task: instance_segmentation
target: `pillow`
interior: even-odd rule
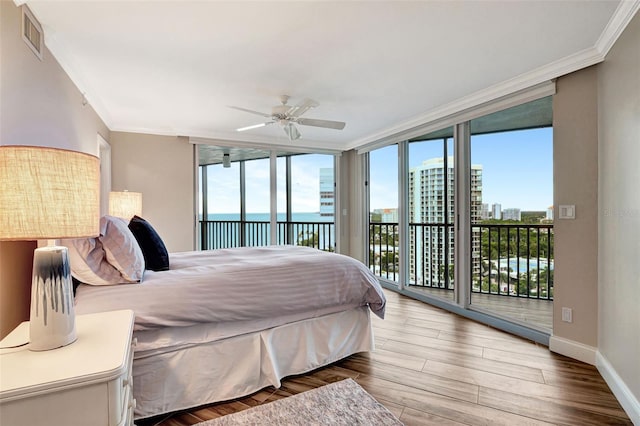
[[[141,250],[135,237],[129,229],[125,220],[114,216],[105,216],[100,219],[100,235],[99,239],[104,249],[107,261],[120,272],[124,281],[132,283],[141,281],[145,270],[145,261]]]
[[[70,265],[72,276],[83,283],[94,285],[110,285],[122,283],[123,278],[119,271],[106,260],[106,255],[101,243],[98,238],[87,238],[85,239],[74,239],[62,240],[60,243],[68,248]]]
[[[142,251],[147,269],[154,271],[163,271],[169,269],[169,257],[168,252],[164,243],[153,227],[144,219],[138,216],[134,216],[131,220],[128,227],[132,232]]]

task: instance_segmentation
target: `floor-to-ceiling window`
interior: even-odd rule
[[[552,329],[553,271],[553,147],[551,98],[547,97],[475,119],[470,122],[471,136],[470,140],[471,162],[480,166],[482,171],[482,190],[471,196],[480,198],[479,210],[471,215],[473,237],[472,242],[478,249],[472,261],[473,266],[470,299],[471,306],[532,326],[544,329]]]
[[[245,246],[260,246],[272,244],[287,244],[304,245],[335,252],[336,246],[334,213],[335,199],[334,156],[329,154],[306,154],[278,153],[272,168],[271,153],[263,150],[234,148],[221,148],[202,144],[199,148],[200,164],[199,168],[200,236],[200,248],[205,249]],[[273,200],[271,192],[271,179],[275,176],[276,182]],[[275,217],[271,217],[271,204],[274,199],[276,204]],[[276,225],[276,232],[272,234],[272,224]]]
[[[433,296],[452,299],[454,287],[454,235],[453,231],[454,217],[454,190],[455,162],[453,144],[453,128],[449,127],[411,140],[408,144],[408,219],[408,276],[407,289],[428,293]]]
[[[461,120],[450,119],[452,126],[420,135],[411,134],[403,141],[367,151],[369,170],[369,221],[370,267],[385,282],[395,282],[400,291],[431,302],[449,304],[454,311],[485,320],[491,324],[515,324],[515,328],[522,326],[522,335],[543,341],[552,327],[553,271],[553,199],[551,97],[542,95],[533,101],[518,103],[517,99],[537,98],[519,94],[512,100],[504,100],[459,115]],[[394,207],[396,212],[390,232],[381,214],[382,207]],[[551,83],[536,92],[548,94],[554,90]],[[399,182],[395,178],[399,170],[407,176]],[[397,253],[406,253],[397,262]],[[458,251],[455,243],[463,241]],[[394,244],[381,245],[389,240]],[[379,205],[382,199],[387,206]]]
[[[392,282],[398,282],[399,276],[399,263],[400,247],[398,221],[398,145],[395,144],[369,152],[369,178],[367,184],[369,192],[369,266],[377,276]]]

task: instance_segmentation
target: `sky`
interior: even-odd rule
[[[471,136],[471,165],[482,165],[482,202],[488,204],[499,203],[503,208],[519,208],[523,211],[544,211],[553,204],[553,185],[552,128],[537,129]],[[393,161],[397,156],[397,145],[392,145],[370,153],[370,182],[371,194],[370,205],[371,209],[397,207],[397,162]],[[431,158],[443,157],[444,149],[442,140],[437,141],[413,142],[409,144],[409,168],[419,166],[422,162]],[[447,151],[449,156],[453,156],[453,142],[449,139]]]
[[[333,155],[311,154],[313,155],[297,155],[292,157],[291,165],[292,169],[292,212],[296,213],[305,212],[319,212],[319,168],[333,167]],[[234,161],[230,168],[216,167],[209,167],[208,174],[209,198],[208,208],[210,213],[239,213],[240,209],[239,164]],[[270,160],[266,159],[245,162],[246,186],[246,213],[268,213],[270,209],[270,174],[269,170]],[[278,183],[277,194],[278,212],[284,212],[286,208],[285,158],[278,158],[277,168]]]
[[[499,203],[503,208],[519,208],[523,211],[544,211],[553,204],[552,128],[537,129],[471,136],[471,164],[483,165],[482,188],[482,202],[488,204]],[[319,212],[319,169],[323,167],[333,167],[333,156],[315,154],[292,156],[293,212]],[[385,208],[397,208],[397,144],[370,152],[370,209]],[[239,163],[232,163],[232,168],[209,167],[209,213],[239,213]],[[247,213],[265,213],[269,211],[269,159],[246,161],[246,203]],[[414,167],[429,159],[443,156],[443,140],[438,141],[412,142],[409,146],[409,166]],[[278,212],[285,212],[285,158],[278,158]],[[453,156],[453,143],[451,138],[448,142],[448,154]]]

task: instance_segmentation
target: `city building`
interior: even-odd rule
[[[494,203],[492,206],[492,218],[495,219],[500,220],[502,219],[502,215],[501,204],[497,203]]]
[[[410,227],[409,238],[410,258],[416,261],[410,263],[410,281],[415,282],[430,281],[445,289],[447,282],[445,271],[453,265],[454,253],[454,160],[452,156],[447,159],[446,171],[444,157],[428,159],[418,166],[409,170],[409,222],[416,225]],[[481,219],[482,205],[482,165],[471,165],[471,219],[473,223]],[[472,234],[472,258],[479,258],[479,238]],[[480,266],[473,261],[474,269]]]
[[[506,220],[521,221],[521,210],[517,208],[507,208],[502,211],[502,220]]]
[[[492,218],[491,213],[489,209],[489,205],[486,203],[482,203],[481,205],[480,218],[483,220],[487,220]]]
[[[385,223],[398,223],[398,208],[385,208],[383,209],[373,209],[373,213],[380,216],[380,222]]]
[[[320,216],[327,217],[333,217],[335,210],[335,195],[334,172],[333,168],[319,168],[319,184],[320,206],[319,213],[320,211]]]
[[[551,206],[547,208],[545,220],[553,221],[554,215],[554,210],[553,206]]]

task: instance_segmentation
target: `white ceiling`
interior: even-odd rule
[[[276,125],[240,133],[234,129],[263,121],[260,117],[228,108],[229,104],[267,113],[283,93],[291,96],[292,104],[309,97],[320,103],[304,117],[346,121],[344,131],[299,126],[303,138],[294,143],[300,146],[345,149],[356,147],[465,107],[477,104],[601,61],[637,7],[637,1],[375,1],[371,2],[333,1],[76,1],[28,0],[27,4],[44,27],[46,44],[111,130],[291,145],[283,131]]]

